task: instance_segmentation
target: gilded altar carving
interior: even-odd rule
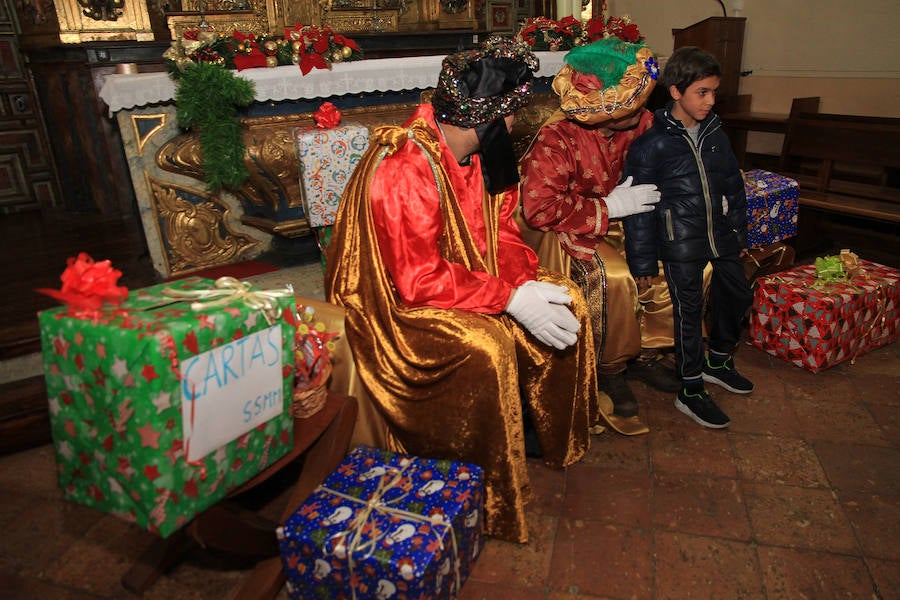
[[[133,133],[137,146],[137,155],[141,156],[146,145],[155,134],[161,131],[165,128],[167,121],[167,113],[160,113],[158,114],[136,115],[131,115],[131,122]]]
[[[368,32],[398,32],[398,10],[384,11],[380,10],[376,11],[370,10],[335,10],[324,13],[322,22],[335,30],[349,33]]]
[[[233,31],[256,32],[265,32],[270,28],[264,12],[260,13],[253,11],[227,11],[225,12],[207,12],[203,14],[204,23],[210,30],[215,31],[223,35],[231,35]],[[194,30],[199,28],[201,20],[199,13],[191,14],[176,14],[167,16],[167,23],[172,39],[181,39],[185,31]]]
[[[265,117],[244,120],[245,161],[249,175],[247,181],[238,189],[232,191],[244,207],[254,214],[259,210],[276,212],[282,206],[289,208],[300,207],[299,193],[299,168],[294,157],[292,135],[293,123],[284,124],[288,117]],[[159,149],[156,156],[156,164],[160,169],[203,181],[202,156],[198,135],[193,131],[187,131],[168,140]]]
[[[402,31],[409,32],[431,31],[445,29],[476,29],[477,23],[472,0],[343,0],[269,0],[267,8],[259,11],[267,14],[271,31],[279,31],[286,26],[291,28],[295,23],[326,24],[337,31],[345,33]],[[441,3],[448,3],[446,7]]]
[[[259,243],[250,237],[236,232],[229,226],[230,208],[218,198],[163,181],[146,174],[161,239],[165,241],[165,257],[169,274],[181,274],[217,265],[234,263]]]
[[[294,130],[316,127],[311,112],[294,114],[243,118],[242,125],[245,148],[245,162],[249,175],[247,181],[238,189],[231,191],[243,208],[242,222],[272,234],[290,238],[308,235],[310,231],[302,206],[299,166],[294,147]],[[193,131],[185,131],[172,137],[160,145],[155,157],[156,166],[160,169],[203,182],[202,156],[198,135]],[[415,107],[413,103],[351,108],[342,111],[344,122],[356,122],[371,128],[380,125],[401,123]]]
[[[113,3],[114,9],[104,8],[108,3],[99,1],[97,10],[84,5],[78,0],[53,0],[59,27],[59,38],[62,43],[80,44],[84,42],[121,40],[154,41],[154,35],[146,3],[142,0],[125,0]]]
[[[468,7],[468,0],[440,0],[441,7],[447,14],[459,14],[465,12]]]

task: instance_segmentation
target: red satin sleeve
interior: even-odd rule
[[[495,315],[504,310],[513,287],[521,282],[518,277],[500,278],[484,272],[471,271],[462,264],[447,261],[440,254],[439,247],[443,226],[440,199],[431,166],[420,148],[410,143],[384,159],[374,173],[370,189],[371,208],[383,261],[402,300],[409,306],[430,306],[468,310]],[[458,202],[465,203],[474,197],[475,179],[471,179],[466,190],[454,185]],[[521,262],[511,254],[505,259],[511,268]],[[501,236],[507,239],[509,224],[501,226]],[[483,230],[483,223],[476,223],[472,230]],[[474,214],[464,206],[464,213]],[[480,199],[481,187],[477,191]],[[481,181],[479,171],[477,182]]]
[[[522,195],[523,215],[527,223],[537,229],[564,232],[577,237],[602,238],[607,232],[609,223],[605,203],[600,190],[573,179],[582,160],[580,156],[581,146],[577,137],[571,137],[567,131],[552,126],[539,129],[538,136],[528,154],[522,159]],[[576,135],[582,132],[578,129],[572,129]]]
[[[519,203],[519,195],[518,188],[513,188],[505,194],[499,217],[498,248],[498,268],[501,277],[517,287],[526,281],[536,279],[538,261],[537,256],[533,250],[525,244],[519,226],[514,217],[515,212]]]

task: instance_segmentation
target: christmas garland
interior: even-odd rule
[[[181,73],[175,95],[177,119],[181,127],[188,128],[195,126],[199,131],[199,141],[202,152],[202,165],[207,186],[212,192],[224,188],[239,188],[249,176],[244,159],[245,147],[243,141],[240,122],[236,117],[236,110],[253,102],[255,93],[253,82],[238,77],[218,64],[202,62],[194,65]]]

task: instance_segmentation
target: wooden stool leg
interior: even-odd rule
[[[340,464],[347,452],[357,416],[358,406],[356,399],[352,397],[344,397],[339,413],[323,433],[310,448],[305,456],[303,469],[297,482],[292,489],[290,497],[282,514],[282,522],[290,516],[327,476]],[[275,597],[286,580],[280,557],[273,557],[259,562],[248,576],[244,577],[239,588],[230,596],[230,600],[269,600]]]
[[[358,403],[354,397],[345,396],[338,414],[327,428],[305,455],[302,471],[297,483],[294,487],[282,516],[282,521],[289,517],[328,475],[337,468],[346,455],[357,417]]]

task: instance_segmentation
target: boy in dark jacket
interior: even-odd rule
[[[732,357],[740,336],[743,319],[753,300],[741,259],[747,250],[746,200],[740,169],[718,116],[712,110],[722,74],[716,58],[697,47],[677,48],[666,65],[662,79],[673,100],[666,108],[655,111],[654,126],[634,142],[627,156],[624,177],[633,176],[635,184],[655,183],[662,195],[656,210],[624,219],[627,262],[637,282],[658,274],[658,260],[662,261],[674,308],[676,366],[683,383],[675,401],[676,408],[707,428],[726,428],[731,421],[704,389],[704,381],[717,384],[734,393],[751,393],[754,385],[736,371]],[[708,298],[711,315],[709,353],[705,354],[703,334],[703,268],[710,262],[714,268]]]

